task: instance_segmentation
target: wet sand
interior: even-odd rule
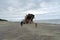
[[[35,24],[24,24],[22,28],[20,24],[21,23],[15,22],[0,22],[0,40],[60,40],[60,24],[56,24],[44,23],[39,23],[38,22],[37,27],[36,29]]]

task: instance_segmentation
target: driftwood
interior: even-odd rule
[[[24,23],[25,24],[29,24],[33,23],[35,24],[35,27],[37,27],[37,23],[35,23],[33,21],[34,17],[36,16],[32,14],[27,14],[29,15],[26,15],[24,20],[22,20],[20,24],[21,24],[22,27]]]

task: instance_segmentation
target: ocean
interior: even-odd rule
[[[60,24],[60,20],[38,20],[33,22],[40,23],[49,23],[56,24]]]

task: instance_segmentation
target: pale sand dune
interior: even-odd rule
[[[38,23],[37,29],[36,27],[35,29],[35,24],[24,24],[22,28],[20,24],[21,23],[15,22],[16,23],[12,22],[0,22],[0,40],[60,40],[60,25],[58,24],[52,24],[42,23]]]

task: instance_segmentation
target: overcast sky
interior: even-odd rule
[[[55,15],[55,12],[57,16],[58,14],[60,17],[60,0],[0,0],[0,18],[11,20],[18,20],[24,18],[25,15],[29,13],[31,13],[35,15],[39,14],[43,14],[44,15],[45,14],[49,14],[50,15],[49,18],[51,15]],[[39,17],[36,17],[36,19],[39,19]],[[45,17],[40,17],[43,18]],[[47,16],[48,16],[49,15],[47,15]]]

